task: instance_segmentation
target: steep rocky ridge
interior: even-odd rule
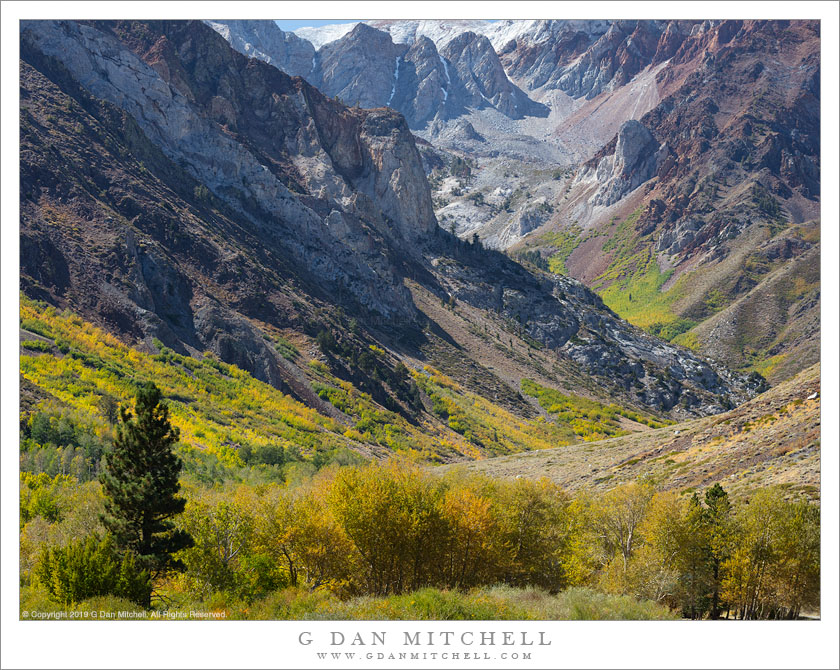
[[[499,45],[499,52],[506,70],[514,80],[521,83],[529,90],[541,88],[561,90],[574,97],[594,98],[602,93],[613,91],[627,84],[645,69],[671,59],[687,38],[709,29],[716,22],[635,20],[602,21],[537,21],[503,45]]]
[[[819,25],[806,21],[726,21],[666,27],[652,60],[671,54],[654,79],[662,100],[635,123],[624,124],[614,138],[576,171],[551,222],[531,234],[526,248],[533,250],[548,242],[542,253],[547,258],[559,251],[550,240],[565,239],[564,265],[606,296],[614,284],[627,295],[642,291],[642,283],[658,282],[659,289],[650,298],[667,306],[659,323],[647,322],[658,329],[667,322],[680,328],[669,330],[670,338],[710,316],[695,313],[689,305],[707,302],[719,310],[749,293],[764,275],[779,268],[777,262],[754,261],[752,277],[733,291],[722,265],[733,254],[763,259],[766,240],[786,230],[790,233],[819,216]],[[733,346],[717,339],[725,330],[699,326],[688,335],[696,337],[706,351],[730,351]],[[792,244],[786,260],[792,262],[814,245],[806,239]],[[627,146],[633,146],[633,170],[616,170],[615,165],[627,163]],[[766,370],[765,361],[735,356],[743,364]],[[785,355],[787,343],[765,349],[769,356]],[[622,315],[633,319],[639,308],[625,305]],[[738,339],[749,336],[736,327],[727,337]],[[628,144],[627,128],[635,126],[634,141]],[[584,227],[585,233],[573,232],[571,220]],[[803,356],[797,371],[813,359]],[[651,269],[650,259],[654,257],[658,270]],[[670,39],[667,50],[661,40]]]
[[[462,104],[469,107],[479,108],[487,103],[510,119],[520,119],[524,116],[548,116],[548,109],[541,105],[532,101],[519,89],[509,81],[496,53],[488,38],[468,31],[447,42],[442,51],[442,55],[454,66],[454,70],[468,95]]]
[[[299,37],[293,33],[281,30],[273,21],[257,20],[237,20],[223,22],[207,21],[208,25],[218,32],[238,51],[248,56],[262,60],[293,76],[300,76],[309,80],[316,70],[316,49],[309,41]]]
[[[22,25],[22,248],[22,289],[31,295],[75,310],[132,340],[157,337],[174,349],[194,353],[207,349],[318,407],[304,365],[286,360],[269,343],[277,328],[291,328],[310,337],[333,329],[345,345],[364,347],[376,340],[410,360],[423,360],[423,339],[437,327],[414,303],[405,282],[410,278],[438,297],[472,305],[481,318],[506,324],[518,342],[530,337],[566,367],[591,377],[596,388],[623,393],[632,404],[678,415],[713,413],[750,395],[757,386],[678,348],[662,343],[619,320],[594,294],[574,280],[532,275],[506,257],[460,241],[437,228],[419,154],[403,117],[389,109],[350,109],[265,63],[236,54],[210,27],[198,22],[109,22],[93,24],[39,22]],[[347,312],[366,325],[347,330]]]
[[[376,234],[411,239],[428,234],[434,225],[429,198],[422,185],[422,169],[415,153],[404,148],[410,136],[400,116],[386,110],[375,112],[350,110],[329,101],[299,79],[294,81],[274,68],[240,58],[215,40],[185,40],[187,49],[176,55],[171,40],[185,39],[194,26],[184,23],[104,26],[105,32],[84,25],[43,23],[26,32],[48,55],[59,58],[90,92],[128,110],[155,144],[217,195],[239,209],[243,200],[252,201],[269,214],[296,228],[294,242],[338,248],[343,245],[364,256],[374,226]],[[347,256],[342,262],[355,263],[358,277],[374,270],[389,272],[379,261],[358,262]],[[305,190],[322,194],[326,203],[307,202],[293,194]],[[138,53],[131,52],[110,29],[126,31],[125,39]],[[374,210],[369,203],[375,196],[380,207],[379,217],[363,221]],[[323,236],[339,238],[330,246],[322,242]]]
[[[423,129],[433,120],[449,120],[463,115],[470,109],[492,108],[513,119],[520,119],[527,115],[546,116],[548,111],[546,107],[532,100],[509,80],[490,41],[485,36],[463,31],[441,46],[422,33],[400,34],[401,39],[395,41],[390,33],[362,22],[355,24],[339,37],[310,52],[298,46],[299,37],[281,30],[274,24],[259,29],[255,21],[207,22],[243,54],[263,60],[291,74],[300,74],[330,97],[338,97],[347,104],[368,108],[388,106],[401,112],[413,129]]]
[[[576,179],[580,182],[591,180],[597,183],[597,190],[590,202],[596,206],[601,205],[607,207],[617,202],[654,176],[669,156],[668,144],[659,145],[648,129],[638,121],[630,120],[622,125],[616,137],[614,153],[601,157],[598,163],[579,173]]]
[[[599,19],[595,20],[517,20],[495,21],[443,20],[369,21],[350,26],[329,26],[297,30],[299,35],[317,42],[320,47],[335,43],[360,25],[368,25],[389,33],[396,43],[410,44],[419,37],[431,39],[439,50],[445,50],[454,40],[462,40],[467,33],[485,38],[499,56],[505,71],[512,80],[529,91],[540,89],[559,89],[573,97],[593,98],[603,92],[615,90],[628,83],[645,68],[668,60],[675,54],[685,39],[707,30],[717,22],[632,20],[614,21]]]
[[[317,79],[318,88],[329,96],[337,96],[348,104],[369,108],[385,106],[392,102],[399,82],[401,61],[407,50],[406,45],[395,45],[387,34],[360,23],[344,37],[323,47],[319,52],[320,68]]]
[[[238,85],[241,96],[267,95],[261,106],[248,98],[235,135],[202,114],[190,98],[205,102],[204,112],[211,115],[216,95],[197,78],[226,70],[219,60],[235,56],[220,40],[188,42],[197,50],[176,61],[158,32],[162,25],[104,27],[133,31],[134,43],[160,71],[177,73],[182,92],[168,85],[113,35],[85,25],[37,23],[47,45],[62,45],[53,51],[91,87],[137,113],[136,118],[82,91],[65,68],[35,49],[36,34],[24,27],[23,44],[29,59],[22,80],[36,109],[21,105],[27,140],[22,153],[23,194],[22,265],[24,290],[73,307],[132,337],[158,338],[178,351],[213,351],[269,382],[291,388],[301,373],[290,368],[262,338],[259,322],[304,327],[314,306],[296,315],[301,285],[312,297],[342,303],[372,320],[386,318],[394,324],[417,317],[408,292],[400,287],[394,262],[381,253],[382,238],[414,239],[434,225],[429,203],[400,204],[401,197],[426,197],[418,157],[405,147],[404,121],[390,111],[382,121],[332,104],[315,91],[263,64],[263,87]],[[346,201],[346,209],[304,194],[294,160],[302,157],[317,165],[317,193],[331,188]],[[139,80],[156,93],[156,107],[135,85]],[[410,169],[417,170],[422,179],[403,184]],[[280,124],[296,120],[298,126],[287,136]],[[340,159],[335,167],[320,137]],[[175,24],[170,35],[195,26]],[[272,133],[259,121],[274,118]],[[287,144],[300,140],[292,157]],[[56,221],[74,221],[71,225],[54,228]],[[226,101],[244,102],[229,91]],[[352,192],[342,173],[357,186]],[[257,66],[242,57],[240,66]],[[64,87],[62,96],[50,79]],[[366,190],[379,201],[376,208]]]
[[[458,245],[448,251],[444,242],[443,248],[432,249],[431,262],[447,294],[474,307],[499,316],[513,332],[529,341],[538,342],[576,364],[585,372],[610,380],[607,385],[614,392],[631,396],[644,405],[671,409],[678,415],[692,407],[703,413],[716,413],[725,408],[729,401],[719,395],[726,386],[738,387],[743,383],[720,367],[708,363],[629,326],[604,305],[600,298],[574,279],[546,274],[535,275],[497,252],[487,252],[476,246],[462,250]],[[749,379],[743,389],[749,393],[761,387],[761,379]]]
[[[778,267],[769,273],[752,289],[723,310],[712,315],[690,331],[685,339],[705,355],[713,355],[733,368],[743,368],[754,364],[771,383],[777,383],[792,376],[795,372],[820,360],[820,245],[817,243],[794,256],[793,239],[782,240],[771,253],[792,255],[788,262],[777,263]]]

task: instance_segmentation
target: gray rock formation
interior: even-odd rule
[[[402,81],[393,103],[404,115],[412,128],[422,127],[437,115],[443,117],[447,116],[447,107],[452,108],[455,101],[454,95],[450,102],[450,96],[454,91],[448,64],[438,52],[434,42],[425,37],[418,37],[406,53],[404,61],[405,68]]]
[[[547,116],[548,108],[532,100],[509,80],[490,41],[486,37],[470,32],[461,33],[446,44],[444,51],[440,52],[432,40],[421,34],[405,43],[394,41],[389,33],[360,22],[338,39],[323,45],[317,52],[302,48],[272,22],[260,29],[258,21],[214,21],[209,24],[243,54],[262,59],[291,74],[300,74],[328,96],[337,97],[345,104],[365,108],[390,107],[403,113],[412,129],[423,128],[435,119],[446,120],[463,115],[470,109],[494,108],[510,118],[519,119],[529,115]]]
[[[319,69],[315,84],[326,96],[337,96],[347,105],[368,108],[389,106],[393,103],[400,77],[401,61],[407,50],[406,45],[395,45],[388,34],[360,23],[344,37],[323,47],[318,53]]]
[[[577,177],[578,181],[595,180],[598,185],[598,190],[590,200],[591,204],[608,206],[613,204],[654,176],[669,152],[667,145],[660,146],[647,128],[638,121],[630,120],[622,125],[617,135],[614,153],[601,158],[596,167],[585,170]]]
[[[500,257],[466,259],[461,263],[437,262],[441,282],[456,299],[486,310],[494,311],[529,336],[574,361],[588,373],[609,380],[618,387],[635,395],[642,404],[670,409],[682,403],[691,413],[711,414],[723,411],[726,399],[739,401],[748,398],[755,388],[717,364],[701,359],[692,353],[651,336],[623,321],[605,306],[601,299],[578,281],[568,277],[552,275],[538,279],[524,271],[520,266],[503,262]]]
[[[656,251],[661,252],[666,252],[673,255],[681,251],[695,239],[698,231],[702,228],[703,222],[696,219],[687,219],[677,223],[675,227],[671,229],[664,229],[660,235],[656,247]]]
[[[530,90],[542,87],[566,89],[561,86],[560,81],[566,67],[577,57],[581,55],[601,38],[610,28],[611,22],[603,20],[571,21],[555,20],[534,21],[527,30],[518,33],[503,43],[497,39],[493,40],[507,73],[517,81],[522,82]]]
[[[465,32],[448,42],[443,49],[442,55],[452,64],[455,74],[462,85],[461,102],[464,106],[478,108],[489,106],[493,107],[512,119],[520,119],[527,115],[538,116],[547,116],[549,110],[544,106],[531,100],[508,79],[496,53],[487,37],[470,32]]]
[[[519,238],[523,237],[545,223],[550,218],[550,210],[546,207],[547,203],[545,199],[541,198],[530,202],[528,206],[518,211],[514,218],[514,222]]]
[[[535,21],[525,30],[518,32],[506,43],[494,41],[508,75],[529,90],[542,87],[561,90],[573,97],[590,99],[621,87],[649,66],[664,62],[674,55],[687,37],[701,29],[702,24],[694,21],[619,20],[563,21]]]
[[[244,55],[262,60],[293,76],[301,76],[310,81],[315,71],[315,49],[310,42],[292,33],[281,30],[273,21],[259,20],[229,20],[227,21],[206,21],[206,23],[220,34],[238,51]]]
[[[438,140],[445,140],[451,144],[456,144],[460,146],[469,146],[478,143],[484,143],[485,139],[474,127],[470,122],[462,118],[455,119],[448,122],[438,118],[429,126],[430,134]]]
[[[266,228],[265,235],[278,236],[307,262],[314,275],[331,285],[346,286],[364,306],[386,315],[413,316],[414,309],[406,289],[381,292],[377,287],[382,278],[397,284],[387,260],[376,251],[368,226],[395,240],[417,240],[436,228],[431,201],[420,158],[404,120],[390,109],[356,113],[334,105],[308,87],[291,87],[288,78],[266,65],[266,76],[278,76],[287,93],[281,98],[276,91],[262,91],[263,98],[248,100],[256,131],[271,138],[280,154],[292,154],[308,188],[327,199],[327,208],[309,206],[286,186],[273,170],[274,164],[222,131],[190,98],[190,82],[167,81],[163,74],[176,68],[148,65],[112,36],[93,27],[75,22],[27,22],[22,28],[25,37],[46,54],[59,60],[91,94],[117,105],[133,116],[151,141],[176,163],[181,163],[212,192],[246,215],[242,202],[253,201],[283,227]],[[212,63],[212,58],[230,59],[234,52],[211,47],[202,53],[198,44],[195,51],[181,53],[180,62],[199,69],[228,92],[227,101],[232,110],[238,101],[220,76],[204,69],[212,64],[223,70],[228,63]],[[216,96],[203,94],[211,110]],[[256,91],[243,90],[243,95],[257,95]]]
[[[623,61],[629,54],[634,60],[644,58],[634,40],[636,33],[643,30],[648,33],[657,29],[651,22],[618,21],[611,24],[606,33],[602,36],[573,63],[563,70],[556,79],[556,86],[574,97],[592,98],[604,91],[625,84],[641,67],[631,73]],[[659,36],[653,40],[654,51]],[[642,66],[649,64],[649,59]]]

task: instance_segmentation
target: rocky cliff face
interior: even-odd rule
[[[406,45],[395,45],[387,34],[360,23],[344,37],[323,47],[319,54],[320,64],[317,86],[328,96],[337,96],[348,105],[356,105],[366,108],[382,107],[393,103],[400,77],[400,64],[407,49]]]
[[[292,33],[281,30],[273,21],[257,20],[233,20],[224,22],[214,21],[205,22],[229,42],[233,48],[247,56],[265,61],[292,76],[301,76],[310,81],[316,70],[316,50],[310,42]]]
[[[565,68],[550,82],[575,97],[592,98],[605,91],[615,89],[629,82],[633,76],[652,63],[663,26],[653,21],[618,21],[611,24],[609,30],[587,49],[577,61]]]
[[[582,55],[601,36],[609,29],[609,21],[544,21],[535,22],[526,30],[514,35],[501,44],[496,44],[501,59],[508,73],[517,81],[525,82],[528,89],[533,89],[557,83],[559,66],[566,65]]]
[[[524,116],[547,116],[548,110],[544,106],[532,101],[519,89],[509,81],[496,53],[487,37],[470,32],[465,32],[446,43],[443,49],[443,57],[453,64],[455,72],[463,87],[463,105],[476,108],[490,105],[511,119],[520,119]]]
[[[690,353],[644,333],[616,317],[600,298],[573,278],[545,275],[537,278],[501,254],[474,250],[456,254],[456,263],[432,253],[433,263],[442,284],[450,295],[472,306],[497,314],[526,336],[544,344],[565,359],[573,361],[587,374],[606,380],[614,392],[627,394],[644,405],[666,408],[678,414],[686,410],[693,413],[708,414],[720,412],[731,402],[739,402],[755,392],[761,383],[758,379],[747,380]]]
[[[303,186],[312,195],[323,193],[332,206],[351,216],[364,213],[364,199],[376,199],[392,225],[385,231],[393,237],[412,239],[429,234],[435,225],[419,159],[401,116],[387,110],[369,112],[348,109],[326,99],[317,90],[264,65],[241,58],[206,31],[191,23],[92,26],[47,23],[27,29],[27,35],[48,55],[59,57],[89,91],[127,110],[156,143],[176,162],[186,162],[190,170],[216,194],[235,203],[251,198],[265,210],[298,227],[301,234],[319,234],[317,215],[292,194]],[[177,54],[173,45],[183,42]],[[149,107],[149,97],[157,104]]]
[[[798,352],[816,350],[820,337],[810,325],[801,329],[802,338],[785,330],[789,324],[812,323],[813,300],[801,306],[807,318],[791,309],[783,320],[772,311],[773,329],[758,325],[758,320],[734,308],[745,300],[752,311],[757,301],[748,297],[788,266],[795,275],[801,271],[801,257],[814,252],[819,243],[819,119],[820,27],[812,21],[706,21],[646,25],[648,37],[637,42],[641,60],[625,59],[627,42],[619,39],[631,26],[619,24],[601,38],[615,41],[596,67],[585,67],[573,81],[587,83],[573,92],[583,99],[599,87],[602,91],[580,108],[595,114],[604,106],[626,113],[639,81],[660,96],[647,112],[620,126],[616,136],[579,167],[559,205],[558,222],[577,220],[588,229],[577,248],[567,253],[565,266],[617,300],[616,287],[635,298],[649,280],[658,277],[663,285],[652,296],[666,305],[650,328],[744,367],[754,366],[779,380],[774,366],[784,360],[787,375],[797,371],[791,360],[812,361]],[[783,236],[797,239],[784,262],[766,250]],[[628,85],[613,87],[622,67],[628,73],[647,62],[648,66]],[[624,315],[650,319],[626,299]],[[749,354],[733,353],[733,342],[752,342]],[[608,81],[609,85],[588,89],[589,83]],[[575,67],[583,67],[587,57],[581,55]]]
[[[402,112],[412,129],[424,128],[433,120],[447,120],[461,116],[471,109],[494,108],[512,120],[529,115],[544,116],[549,112],[545,106],[532,100],[509,80],[492,45],[486,37],[470,32],[453,33],[441,52],[434,41],[420,31],[397,31],[397,41],[387,30],[379,30],[365,23],[358,23],[345,33],[312,52],[298,48],[296,36],[284,33],[274,25],[260,29],[249,21],[210,22],[210,25],[244,55],[262,59],[291,74],[300,74],[330,97],[337,97],[347,105],[365,108],[390,107]]]
[[[421,36],[415,40],[404,56],[403,79],[393,102],[405,116],[411,127],[415,128],[422,127],[436,117],[447,117],[456,102],[455,91],[449,65],[438,52],[436,46],[430,39]]]
[[[412,249],[416,240],[429,234],[436,226],[419,156],[403,119],[391,110],[350,110],[330,101],[300,79],[294,80],[274,68],[231,52],[223,40],[201,24],[172,23],[82,25],[75,23],[37,22],[23,26],[22,39],[29,50],[54,59],[94,97],[124,111],[152,145],[196,184],[197,197],[217,203],[258,242],[239,261],[247,266],[249,258],[290,270],[330,296],[349,298],[362,309],[396,321],[417,318],[409,295],[401,285],[395,259],[381,254],[383,238],[396,249]],[[235,332],[236,315],[218,304],[209,320],[197,317],[203,303],[213,297],[225,303],[221,295],[182,275],[174,258],[166,258],[165,245],[159,250],[148,249],[133,261],[137,269],[126,271],[138,280],[170,275],[169,286],[187,286],[177,307],[143,299],[146,290],[122,292],[124,299],[155,315],[156,327],[140,327],[144,333],[174,335],[196,350],[208,344],[219,331]],[[268,308],[259,306],[261,291],[272,291],[260,276],[251,274],[243,300],[257,315]],[[172,213],[161,211],[158,226],[176,236],[183,228]],[[125,217],[148,216],[143,207],[135,205],[119,213]],[[229,239],[215,255],[237,258],[244,252],[229,248]],[[195,248],[201,263],[205,241]],[[63,248],[59,240],[51,248]]]
[[[638,121],[630,120],[623,124],[616,138],[613,153],[590,162],[588,169],[579,173],[577,180],[581,182],[594,181],[599,186],[591,201],[595,205],[610,206],[654,176],[670,154],[667,144],[659,145],[648,129]]]
[[[712,22],[632,20],[609,21],[598,20],[594,21],[547,21],[531,22],[527,29],[517,33],[505,45],[497,44],[505,69],[514,80],[523,83],[527,90],[541,88],[561,90],[574,98],[593,98],[603,93],[613,91],[625,85],[646,68],[662,63],[673,57],[688,37],[712,26]]]
[[[640,406],[685,413],[711,413],[750,394],[755,386],[676,347],[659,342],[616,318],[591,291],[572,279],[537,278],[505,256],[465,244],[437,228],[420,156],[404,118],[393,110],[349,108],[263,62],[239,55],[215,32],[201,22],[33,22],[22,25],[22,288],[30,294],[76,310],[128,338],[158,338],[179,351],[200,352],[206,349],[317,406],[303,370],[276,353],[263,336],[285,326],[313,335],[329,314],[352,313],[377,337],[403,349],[436,327],[416,307],[404,282],[409,277],[443,300],[452,295],[477,310],[476,318],[520,323],[517,337],[531,337],[602,388],[622,393]],[[489,67],[472,37],[447,51],[464,69]],[[642,155],[627,142],[620,148],[625,168]]]

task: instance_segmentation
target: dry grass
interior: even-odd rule
[[[816,365],[730,412],[650,431],[594,442],[584,442],[548,450],[502,457],[474,463],[446,466],[477,470],[495,477],[549,478],[568,489],[605,490],[642,476],[652,477],[661,488],[684,490],[705,488],[718,481],[733,494],[763,486],[781,485],[814,499],[819,499],[820,475],[820,398],[806,399],[820,388],[820,366]]]

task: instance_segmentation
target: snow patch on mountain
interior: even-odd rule
[[[395,94],[397,84],[399,76],[400,64],[400,57],[397,57],[395,60],[394,81],[392,87],[389,98],[385,106],[390,106],[392,101]]]
[[[322,26],[310,26],[299,28],[292,32],[298,36],[311,42],[316,49],[320,49],[324,45],[339,39],[351,31],[359,22],[354,23],[338,24],[333,24]]]
[[[498,21],[482,20],[371,20],[364,23],[390,34],[395,43],[412,44],[418,37],[425,36],[432,40],[439,49],[463,32],[473,32],[487,37],[498,52],[512,40],[533,44],[538,44],[551,39],[564,32],[580,32],[593,37],[605,34],[611,22],[604,20],[502,20]],[[356,23],[306,27],[295,30],[295,34],[310,41],[317,49],[342,37],[355,27]]]
[[[531,33],[536,33],[536,29],[542,21],[537,20],[506,20],[495,22],[487,26],[484,34],[491,42],[495,50],[498,51],[505,45],[512,40],[524,37]],[[534,43],[547,39],[547,36],[542,39],[532,39],[527,41]]]
[[[407,21],[395,20],[375,20],[366,22],[371,26],[389,33],[395,43],[412,44],[418,37],[425,36],[432,40],[438,49],[463,32],[471,31],[481,35],[492,23],[486,20],[411,20]]]
[[[492,23],[484,34],[488,37],[496,50],[500,50],[512,40],[532,45],[539,44],[555,38],[561,34],[570,32],[583,33],[592,39],[605,33],[610,28],[610,21],[606,20],[505,20]]]
[[[470,31],[482,35],[495,34],[497,23],[514,24],[530,24],[534,21],[517,21],[495,22],[484,20],[372,20],[362,22],[379,30],[389,33],[394,43],[411,44],[418,38],[424,36],[432,40],[439,49],[460,34]],[[296,29],[294,33],[300,37],[308,40],[318,49],[341,38],[352,30],[358,23],[335,24],[313,27],[304,27]],[[514,28],[506,27],[508,34],[514,32]]]

